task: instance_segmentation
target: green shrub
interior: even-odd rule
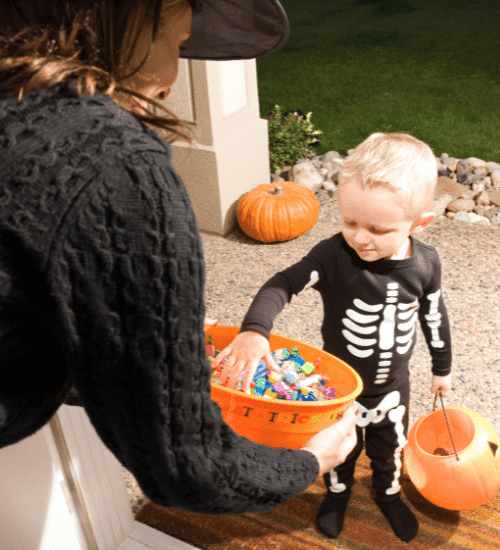
[[[294,113],[291,113],[283,117],[281,107],[277,104],[270,115],[266,117],[268,121],[270,165],[272,173],[283,169],[285,165],[293,166],[298,159],[308,156],[308,146],[318,140],[314,136],[323,133],[318,130],[314,130],[313,126],[310,121],[312,112],[308,112],[305,119]]]

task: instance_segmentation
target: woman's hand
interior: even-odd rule
[[[222,366],[219,382],[223,385],[231,389],[236,389],[242,372],[244,375],[242,390],[248,393],[250,390],[250,384],[260,361],[264,360],[269,368],[279,373],[279,370],[275,363],[271,353],[268,339],[258,332],[252,331],[245,331],[238,334],[229,346],[228,346],[219,353],[212,364],[213,368],[217,368],[221,364],[223,360],[227,358],[227,360]]]
[[[433,395],[441,393],[442,397],[446,397],[451,390],[451,374],[445,376],[441,376],[433,375],[432,378],[431,391],[431,395]]]
[[[358,411],[355,407],[351,407],[344,412],[343,416],[338,422],[314,435],[301,449],[310,452],[315,455],[319,463],[321,475],[327,472],[333,468],[343,463],[356,444],[357,440],[356,431],[356,416]]]

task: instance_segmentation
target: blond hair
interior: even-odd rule
[[[141,31],[149,14],[154,14],[153,43],[157,34],[159,17],[175,17],[188,8],[188,0],[119,0],[93,0],[39,0],[21,1],[4,3],[0,20],[0,77],[3,81],[0,88],[21,101],[24,95],[34,90],[48,88],[74,78],[79,97],[85,93],[94,94],[96,90],[109,97],[140,120],[160,131],[170,143],[180,138],[193,143],[187,127],[193,123],[183,121],[157,101],[146,97],[130,88],[125,82],[143,66],[148,54],[137,67],[133,67],[132,62]],[[154,108],[155,114],[143,107],[144,102]]]
[[[417,219],[430,208],[434,195],[437,179],[437,163],[432,150],[428,145],[408,134],[402,133],[382,133],[378,132],[371,135],[357,147],[348,157],[344,159],[339,180],[339,186],[343,185],[348,182],[355,182],[363,188],[374,188],[382,186],[394,192],[399,198],[401,205],[407,212],[409,219]]]

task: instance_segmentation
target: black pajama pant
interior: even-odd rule
[[[401,489],[399,483],[402,467],[402,459],[401,450],[405,443],[408,432],[409,381],[395,390],[380,396],[359,397],[355,403],[359,410],[356,429],[358,438],[356,446],[348,456],[345,462],[324,475],[325,485],[332,495],[344,498],[349,495],[351,486],[354,480],[354,474],[356,462],[364,447],[367,455],[370,459],[373,476],[373,487],[377,494],[377,499],[382,502],[390,502],[400,497]]]

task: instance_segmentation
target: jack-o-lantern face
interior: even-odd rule
[[[495,496],[500,487],[500,439],[489,421],[474,411],[458,407],[446,408],[450,429],[453,439],[452,443],[443,410],[438,410],[423,416],[412,427],[408,436],[408,442],[404,449],[405,465],[409,476],[417,489],[426,499],[440,507],[452,510],[468,510],[483,504]],[[455,456],[453,443],[457,452]]]

